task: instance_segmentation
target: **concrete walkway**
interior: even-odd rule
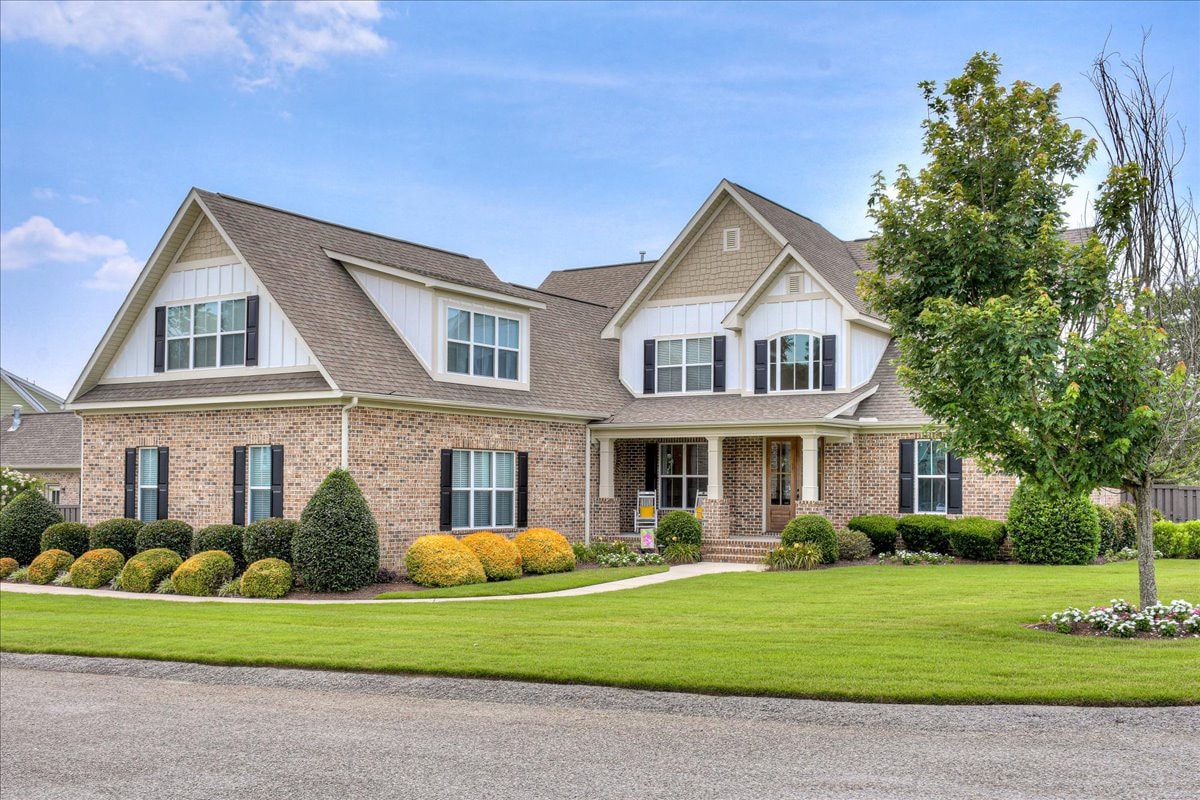
[[[0,591],[31,594],[67,595],[175,602],[188,602],[336,604],[428,603],[523,600],[583,596],[635,588],[704,575],[736,572],[759,571],[765,569],[761,565],[706,562],[671,567],[667,572],[647,575],[558,591],[519,595],[502,595],[477,597],[396,599],[392,600],[352,599],[288,599],[274,600],[236,597],[196,597],[192,596],[125,592],[103,589],[90,590],[64,586],[0,583]]]

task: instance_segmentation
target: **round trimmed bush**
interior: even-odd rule
[[[1162,520],[1153,523],[1154,549],[1162,554],[1165,559],[1182,558],[1186,557],[1190,548],[1189,537],[1183,526],[1167,520]]]
[[[906,549],[910,551],[924,551],[945,554],[950,553],[949,530],[949,522],[945,516],[929,514],[913,514],[900,517],[897,522],[897,530],[903,541]]]
[[[89,530],[86,525],[76,522],[62,522],[49,526],[43,533],[40,540],[41,551],[45,551],[55,549],[64,550],[77,557],[88,551],[89,547]]]
[[[183,558],[174,551],[163,548],[156,548],[136,554],[127,561],[119,575],[117,582],[118,587],[125,591],[144,593],[154,591],[163,580],[169,577],[182,564]]]
[[[1188,544],[1185,557],[1193,559],[1200,559],[1200,520],[1193,520],[1177,524],[1184,531],[1188,538]]]
[[[246,528],[243,538],[243,558],[249,563],[270,558],[274,558],[290,563],[292,556],[292,540],[299,525],[297,521],[280,518],[265,518],[253,523]]]
[[[838,560],[838,541],[831,523],[823,516],[810,514],[796,516],[787,523],[781,535],[781,545],[785,548],[797,543],[810,542],[820,547],[822,563],[831,564]]]
[[[543,574],[572,571],[576,565],[574,551],[567,539],[560,532],[543,528],[531,528],[514,537],[514,542],[521,554],[524,571],[531,574]]]
[[[234,578],[234,560],[229,554],[221,550],[211,550],[195,554],[180,564],[171,575],[172,583],[177,594],[196,596],[214,596],[223,585]]]
[[[127,559],[131,557],[137,553],[136,536],[144,524],[139,520],[127,518],[116,518],[100,522],[92,527],[89,536],[89,549],[101,549],[108,548],[117,550]]]
[[[1105,553],[1121,549],[1117,545],[1119,537],[1118,525],[1116,517],[1112,510],[1105,506],[1095,504],[1100,530],[1100,536],[1099,553]]]
[[[292,543],[292,564],[303,585],[314,591],[350,591],[369,585],[374,580],[379,567],[379,545],[376,522],[357,484],[347,470],[339,469],[330,473],[318,488],[302,513],[299,528],[294,535]]]
[[[60,572],[69,568],[75,560],[74,556],[65,550],[57,549],[51,549],[39,554],[28,567],[27,576],[27,582],[31,584],[40,585],[48,584],[56,578]]]
[[[1014,558],[1023,563],[1062,564],[1089,564],[1097,557],[1099,545],[1100,526],[1095,507],[1086,496],[1065,497],[1051,496],[1030,482],[1021,482],[1010,504],[1007,525],[1008,533],[1011,539]]]
[[[965,517],[949,522],[949,541],[954,554],[960,557],[977,561],[995,561],[998,557],[999,548],[1006,536],[1005,526],[1003,522],[979,517]]]
[[[453,536],[444,534],[420,536],[406,552],[405,565],[409,580],[420,585],[438,587],[483,583],[488,579],[479,558],[471,548]]]
[[[240,592],[243,597],[277,599],[286,595],[292,588],[294,581],[292,568],[287,562],[276,558],[268,558],[255,561],[247,567],[240,580]]]
[[[836,531],[839,559],[850,561],[860,560],[870,558],[874,549],[872,541],[866,534],[856,530]]]
[[[698,546],[702,545],[702,524],[693,514],[683,510],[677,510],[668,513],[660,520],[656,532],[656,544],[660,549],[664,549],[672,544],[692,544]]]
[[[897,518],[886,515],[862,515],[850,519],[846,526],[851,530],[858,531],[866,535],[872,543],[874,554],[880,554],[894,552],[896,548],[897,528]]]
[[[125,561],[124,557],[115,549],[104,548],[89,551],[81,555],[70,567],[71,585],[78,588],[94,589],[108,584],[121,573]]]
[[[10,557],[0,558],[0,580],[6,579],[20,567],[16,560]]]
[[[41,551],[40,542],[42,534],[49,527],[64,520],[62,515],[38,489],[30,488],[19,493],[0,510],[0,557],[10,557],[22,564],[30,564]]]
[[[136,551],[141,552],[152,549],[164,548],[172,550],[184,557],[188,556],[192,551],[193,527],[187,523],[179,520],[167,519],[161,519],[144,524],[137,533],[135,539]]]
[[[1116,523],[1116,528],[1114,550],[1118,550],[1128,547],[1137,548],[1136,513],[1132,503],[1122,503],[1112,510]]]
[[[192,552],[200,552],[211,550],[221,550],[229,554],[234,560],[236,573],[240,573],[246,568],[246,562],[243,555],[243,537],[246,530],[243,526],[228,524],[214,524],[206,527],[194,534],[192,542]]]
[[[522,573],[522,560],[521,553],[513,542],[502,535],[491,532],[478,532],[466,536],[460,541],[471,549],[479,560],[489,581],[497,581],[508,580],[520,577]]]

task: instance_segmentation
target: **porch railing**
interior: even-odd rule
[[[80,505],[60,505],[55,506],[62,515],[65,522],[79,522],[81,509]]]

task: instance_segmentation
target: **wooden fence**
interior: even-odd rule
[[[1200,486],[1162,485],[1156,485],[1153,490],[1153,504],[1162,514],[1164,518],[1176,522],[1200,519]],[[1122,493],[1122,500],[1126,502],[1132,502],[1132,496],[1128,493]]]
[[[79,522],[81,507],[78,505],[58,505],[57,508],[62,515],[65,522]]]

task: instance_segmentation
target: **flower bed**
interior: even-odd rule
[[[1200,608],[1184,600],[1173,600],[1170,605],[1156,604],[1142,610],[1122,599],[1112,599],[1109,606],[1096,606],[1086,612],[1074,607],[1043,617],[1041,623],[1032,627],[1068,634],[1103,636],[1118,638],[1155,638],[1200,637]]]
[[[953,556],[927,551],[917,551],[899,550],[894,553],[883,554],[879,555],[879,564],[913,565],[922,564],[935,565],[952,564],[955,560]]]

